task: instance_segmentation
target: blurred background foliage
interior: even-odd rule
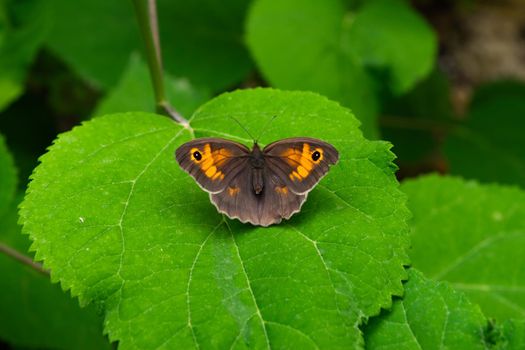
[[[181,1],[158,0],[158,10],[167,95],[173,104],[187,119],[200,104],[224,91],[258,86],[317,91],[353,110],[368,138],[387,139],[394,144],[400,179],[430,172],[448,173],[479,181],[525,186],[525,140],[523,136],[525,109],[525,3],[521,0],[415,0],[411,1],[393,0],[229,0],[220,2],[208,0]],[[18,193],[23,193],[31,171],[57,134],[69,130],[84,120],[107,113],[133,111],[154,111],[154,100],[132,4],[127,0],[1,0],[0,8],[0,185],[18,182]],[[100,348],[96,335],[101,329],[94,309],[81,314],[76,304],[38,274],[25,268],[8,268],[13,262],[0,255],[1,291],[11,298],[0,298],[0,339],[16,346],[28,347],[37,344],[52,348],[65,348],[81,339],[90,339],[87,348]],[[0,194],[12,198],[11,208],[0,208],[0,239],[24,251],[29,241],[16,235],[16,204],[20,196],[0,189]],[[69,340],[37,331],[43,323],[70,328]],[[22,338],[13,330],[26,321],[33,339]],[[46,301],[51,299],[61,311],[62,319],[53,319]],[[13,161],[19,172],[15,175],[1,167]],[[4,268],[12,283],[5,286]]]

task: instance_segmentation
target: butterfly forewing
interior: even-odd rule
[[[312,189],[329,170],[329,166],[338,162],[339,155],[336,149],[331,145],[321,140],[310,138],[292,138],[285,139],[272,143],[265,147],[263,151],[268,169],[277,174],[282,181],[295,193],[302,194],[306,193]]]
[[[233,178],[248,165],[250,150],[242,144],[227,140],[218,138],[201,138],[185,143],[176,150],[176,158],[179,164],[186,172],[192,176],[203,189],[209,192],[218,192],[223,191],[231,180]]]

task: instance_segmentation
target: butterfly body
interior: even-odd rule
[[[264,173],[265,163],[264,156],[260,148],[255,141],[250,157],[250,164],[252,167],[252,182],[254,191],[256,195],[261,194],[264,187]]]
[[[323,141],[311,138],[302,137],[285,139],[270,144],[261,149],[255,141],[252,150],[239,143],[219,138],[201,138],[185,143],[176,150],[176,158],[180,166],[195,179],[202,189],[210,193],[210,199],[220,212],[231,218],[236,218],[245,223],[248,222],[254,225],[267,226],[278,223],[283,219],[289,219],[293,214],[298,212],[306,199],[308,193],[328,171],[329,166],[338,162],[338,151],[331,145]]]

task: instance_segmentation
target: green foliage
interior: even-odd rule
[[[0,110],[3,109],[23,92],[24,83],[29,66],[33,59],[45,35],[48,25],[48,14],[47,5],[45,0],[28,0],[24,1],[14,0],[3,0],[0,4]]]
[[[261,71],[273,86],[289,89],[299,89],[317,91],[351,108],[362,122],[365,136],[378,137],[376,121],[379,104],[373,76],[366,71],[369,66],[389,72],[393,89],[398,92],[407,90],[431,70],[434,58],[435,40],[427,25],[403,2],[375,1],[364,5],[357,11],[347,12],[342,1],[293,0],[289,1],[267,0],[256,0],[253,5],[247,23],[247,41]],[[383,40],[390,42],[392,35],[397,38],[390,46],[377,44]]]
[[[474,97],[470,110],[467,121],[456,129],[447,140],[445,147],[445,152],[450,163],[451,173],[488,182],[495,181],[503,183],[525,186],[525,139],[522,135],[525,111],[525,84],[514,82],[499,82],[481,88]]]
[[[219,2],[207,0],[189,1],[181,1],[159,0],[158,5],[160,31],[166,70],[175,76],[189,79],[192,84],[214,90],[219,90],[237,83],[246,76],[251,67],[250,60],[241,40],[242,21],[247,3],[242,0]],[[47,41],[50,48],[83,76],[94,84],[107,89],[116,84],[132,52],[141,47],[139,34],[131,1],[80,0],[76,1],[64,0],[52,0],[55,22]],[[81,8],[82,15],[78,15]]]
[[[501,348],[503,349],[514,350],[525,349],[525,319],[520,320],[508,320],[503,323],[502,327],[502,331]]]
[[[343,22],[343,27],[348,26],[348,40],[342,42],[343,50],[355,51],[365,67],[387,70],[390,88],[396,93],[402,93],[408,91],[416,83],[430,73],[434,65],[434,59],[436,52],[436,39],[434,33],[427,23],[402,0],[377,0],[366,2],[358,12]]]
[[[525,192],[515,188],[496,185],[480,185],[475,182],[466,182],[459,179],[434,176],[429,176],[419,179],[405,182],[402,187],[409,197],[408,203],[413,215],[412,226],[412,250],[411,255],[413,266],[422,271],[432,279],[449,281],[454,288],[465,292],[472,301],[479,303],[486,315],[502,321],[511,317],[525,318],[525,256],[522,251],[525,244]]]
[[[0,254],[0,270],[2,274],[0,281],[0,289],[2,293],[0,301],[0,339],[22,348],[87,349],[110,349],[109,343],[102,335],[102,323],[94,308],[80,309],[77,301],[64,294],[58,285],[53,285],[49,282],[49,278],[10,258]],[[20,228],[17,224],[17,206],[19,200],[12,203],[9,211],[0,217],[0,243],[7,244],[12,248],[22,253],[26,253],[30,243],[27,237],[20,234]]]
[[[12,157],[9,151],[6,146],[3,136],[0,133],[0,217],[8,207],[15,193],[17,180],[16,175],[16,171]]]
[[[367,349],[483,349],[487,349],[484,331],[487,325],[485,318],[477,305],[471,303],[463,293],[455,291],[447,283],[435,282],[424,277],[421,273],[414,269],[410,269],[409,280],[405,285],[405,293],[403,299],[399,299],[394,302],[391,311],[380,316],[372,319],[364,330]]]
[[[19,347],[24,347],[67,349],[104,349],[109,348],[109,344],[101,334],[101,321],[91,306],[88,310],[80,310],[78,302],[62,292],[58,285],[51,285],[47,276],[38,273],[7,256],[0,253],[0,271],[2,272],[0,280],[0,340],[8,342]],[[28,250],[30,242],[26,236],[22,236],[18,224],[17,205],[23,196],[14,201],[14,195],[16,188],[16,170],[11,156],[6,147],[2,136],[0,134],[0,244],[6,245],[23,254]]]
[[[392,154],[388,143],[368,141],[361,136],[357,121],[350,112],[337,104],[312,93],[257,89],[224,94],[199,108],[192,118],[192,130],[187,130],[159,116],[141,113],[117,114],[98,118],[60,136],[37,168],[21,210],[21,219],[40,260],[53,271],[53,276],[85,304],[91,302],[102,305],[106,312],[105,327],[112,340],[119,340],[120,348],[242,348],[251,347],[350,348],[363,343],[358,326],[364,319],[391,305],[391,295],[402,295],[402,281],[405,277],[407,237],[405,200],[393,175]],[[217,213],[204,192],[177,166],[173,156],[175,148],[193,136],[221,136],[247,142],[245,134],[230,117],[238,118],[252,133],[258,134],[266,121],[274,115],[278,115],[260,142],[264,144],[279,138],[301,135],[319,137],[334,144],[340,152],[341,160],[311,194],[301,213],[282,225],[259,228],[226,219]]]
[[[372,80],[366,73],[353,52],[344,52],[338,42],[342,34],[340,24],[344,15],[344,7],[337,1],[317,1],[293,0],[289,1],[263,0],[254,2],[247,23],[247,41],[258,65],[267,80],[274,86],[281,88],[317,91],[350,107],[362,123],[365,135],[376,136],[376,116],[378,108]]]
[[[124,73],[117,86],[101,101],[93,115],[98,116],[112,113],[132,111],[138,111],[155,112],[155,99],[151,88],[146,88],[151,85],[151,81],[147,65],[142,61],[139,55],[133,54]],[[165,78],[166,94],[168,99],[177,109],[183,116],[190,116],[193,112],[201,103],[205,101],[209,94],[200,90],[195,89],[187,79],[177,79],[167,75]]]
[[[243,43],[243,23],[250,1],[244,0],[230,0],[226,1],[206,0],[178,1],[166,0],[158,0],[160,33],[163,43],[166,69],[176,77],[187,78],[196,86],[214,91],[230,88],[244,79],[253,67],[249,54]]]
[[[381,125],[381,135],[394,144],[393,150],[398,158],[399,164],[411,164],[416,163],[438,152],[442,143],[440,135],[444,134],[447,128],[453,122],[454,114],[450,98],[450,84],[442,71],[436,69],[410,91],[402,96],[390,96],[386,98]]]
[[[499,184],[525,185],[525,156],[520,118],[525,114],[525,85],[521,82],[498,82],[477,88],[472,82],[487,79],[480,68],[478,78],[455,61],[475,51],[481,62],[484,49],[468,43],[472,36],[489,33],[474,21],[466,26],[477,30],[461,30],[466,8],[433,0],[411,2],[404,0],[236,0],[156,1],[165,74],[166,98],[192,125],[186,128],[162,116],[146,113],[156,111],[152,86],[131,0],[4,0],[0,4],[0,348],[6,341],[8,348],[103,349],[111,347],[102,330],[123,349],[178,348],[254,348],[525,349],[524,191]],[[335,144],[342,159],[311,193],[301,212],[288,221],[269,228],[247,226],[218,214],[207,195],[176,163],[173,152],[182,143],[198,136],[218,136],[251,145],[252,139],[231,117],[238,119],[263,145],[286,136],[314,136]],[[399,191],[390,143],[364,139],[359,126],[367,137],[378,140],[380,134],[394,144],[400,179],[431,171],[450,172],[471,180],[432,176],[407,181]],[[51,279],[2,252],[14,249],[30,258],[29,243],[38,260],[51,270]],[[26,189],[26,179],[39,160],[19,218],[28,236],[21,235],[17,222],[15,193]],[[511,50],[509,40],[502,40],[491,59]],[[306,92],[260,89],[227,91],[267,85]],[[506,10],[505,33],[510,33],[514,12]],[[410,239],[405,195],[413,214]],[[406,270],[410,245],[414,268]],[[502,60],[505,70],[522,68]],[[479,2],[469,1],[470,10],[476,10]],[[424,18],[436,27],[439,40]],[[435,62],[438,41],[440,65]],[[473,180],[497,183],[484,186]]]

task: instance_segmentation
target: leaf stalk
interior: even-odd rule
[[[40,263],[35,262],[29,257],[23,254],[3,243],[0,243],[0,253],[2,253],[9,257],[30,267],[36,271],[48,277],[50,274],[48,270],[44,269]]]
[[[155,0],[133,0],[133,2],[142,38],[144,42],[146,56],[155,97],[156,107],[157,113],[168,116],[186,128],[189,128],[189,123],[169,102],[166,97],[163,76],[163,71],[160,41],[159,37],[157,12]]]

